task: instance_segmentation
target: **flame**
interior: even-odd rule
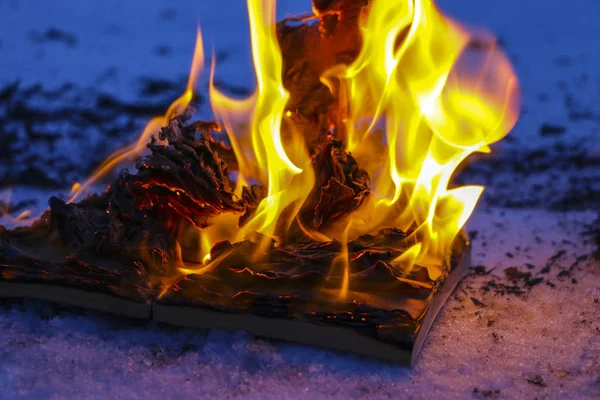
[[[325,72],[320,79],[332,89],[336,80],[341,88],[336,94],[343,117],[347,146],[359,163],[374,179],[370,202],[351,216],[353,222],[350,236],[371,232],[383,227],[394,226],[411,231],[415,244],[397,261],[398,267],[407,272],[417,263],[432,265],[430,275],[440,274],[433,265],[443,265],[447,260],[452,241],[471,215],[483,188],[472,186],[449,190],[448,185],[457,167],[473,152],[490,152],[489,145],[501,139],[512,129],[518,117],[519,89],[515,75],[505,55],[495,46],[486,49],[483,55],[469,48],[472,35],[440,12],[431,0],[396,1],[372,0],[367,18],[361,26],[363,43],[359,56],[350,66],[340,65]]]
[[[286,104],[290,95],[284,87],[282,79],[282,57],[276,33],[276,0],[247,0],[252,48],[252,54],[256,73],[257,85],[255,96],[255,102],[250,122],[250,135],[257,168],[260,172],[258,179],[268,187],[267,197],[261,201],[253,217],[244,227],[245,232],[257,231],[267,235],[273,235],[280,215],[285,208],[295,202],[298,208],[305,197],[310,191],[315,181],[309,170],[302,174],[303,170],[291,161],[282,141],[281,132],[281,124]],[[291,146],[295,158],[299,160],[299,164],[306,166],[310,165],[310,159],[301,146]]]
[[[68,203],[74,202],[89,190],[90,186],[113,170],[124,161],[135,159],[146,149],[146,145],[154,135],[174,117],[183,112],[192,100],[197,79],[200,72],[204,65],[204,60],[203,41],[199,25],[197,29],[195,48],[186,89],[182,95],[171,104],[166,112],[163,116],[156,116],[149,121],[143,130],[137,141],[127,146],[116,151],[106,158],[103,162],[90,176],[83,184],[76,182],[72,185],[71,196]]]
[[[315,240],[338,239],[345,247],[334,263],[345,267],[339,298],[348,296],[349,278],[349,258],[347,242],[360,234],[371,233],[385,227],[398,227],[410,233],[407,239],[408,250],[392,263],[399,276],[409,274],[415,264],[427,266],[431,277],[435,279],[449,263],[453,241],[471,215],[483,190],[480,186],[449,187],[454,172],[474,152],[491,152],[489,146],[506,136],[517,121],[520,102],[518,82],[508,59],[494,43],[488,46],[472,46],[474,35],[440,12],[431,0],[371,0],[365,17],[361,19],[362,47],[356,60],[349,65],[337,65],[322,74],[321,80],[331,91],[336,101],[341,125],[334,128],[358,163],[371,176],[371,194],[359,209],[322,232],[312,232],[297,221],[298,227]],[[291,224],[315,184],[314,174],[303,137],[290,126],[282,136],[282,122],[293,114],[285,109],[290,95],[282,84],[283,60],[276,33],[275,0],[247,0],[253,62],[256,74],[256,90],[246,99],[231,98],[218,90],[214,82],[216,63],[213,56],[209,87],[210,102],[215,116],[225,128],[237,160],[237,183],[234,194],[241,196],[243,187],[257,182],[267,189],[267,194],[247,223],[239,229],[237,215],[223,214],[212,219],[209,227],[197,232],[203,265],[197,269],[184,263],[180,247],[176,248],[179,272],[188,273],[210,270],[218,260],[211,260],[210,249],[220,240],[240,241],[253,232],[261,232],[266,239],[265,244]],[[137,142],[111,155],[83,185],[73,185],[72,202],[94,182],[123,160],[139,154],[151,135],[189,104],[197,76],[203,64],[202,37],[198,28],[196,47],[187,89],[171,106],[165,115],[151,120]]]
[[[249,98],[240,100],[231,98],[220,92],[213,84],[215,67],[213,62],[209,92],[212,106],[215,116],[220,119],[225,127],[237,158],[239,167],[236,193],[241,193],[241,185],[247,185],[253,179],[257,180],[267,188],[267,195],[260,203],[253,216],[235,236],[238,241],[254,231],[273,237],[282,211],[292,205],[292,211],[288,218],[288,223],[292,220],[314,184],[314,177],[310,168],[310,158],[300,137],[294,134],[287,144],[283,142],[281,131],[282,120],[289,95],[283,84],[282,75],[282,57],[276,33],[276,0],[247,0],[253,61],[256,74],[256,90]],[[249,125],[238,130],[236,121],[249,121]],[[215,230],[224,230],[223,226]]]

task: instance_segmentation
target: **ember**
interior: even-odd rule
[[[111,155],[83,184],[75,183],[69,202],[51,197],[49,210],[30,227],[2,232],[0,247],[0,296],[31,296],[101,309],[147,319],[152,313],[156,320],[185,326],[245,329],[260,335],[330,347],[402,363],[414,359],[439,308],[464,273],[469,261],[469,243],[461,231],[484,188],[473,186],[449,188],[455,171],[474,152],[490,152],[489,145],[506,136],[517,120],[519,104],[517,80],[505,55],[492,43],[484,46],[427,0],[403,1],[313,1],[314,14],[293,27],[290,19],[275,23],[275,0],[247,0],[257,88],[248,99],[231,99],[212,84],[216,67],[213,56],[209,94],[216,121],[191,121],[195,81],[203,66],[203,42],[199,31],[187,89],[163,116],[152,119],[137,142]],[[138,158],[135,173],[123,170],[103,194],[83,197],[93,184],[131,158]],[[57,286],[74,290],[73,296],[55,295]],[[106,297],[87,297],[81,289]]]

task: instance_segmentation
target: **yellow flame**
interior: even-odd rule
[[[269,235],[274,233],[279,214],[289,205],[307,194],[305,186],[312,189],[312,179],[305,180],[304,185],[299,184],[300,180],[296,180],[295,185],[290,185],[293,178],[299,175],[303,170],[292,162],[284,147],[281,136],[281,122],[289,94],[282,84],[282,57],[276,33],[276,0],[248,0],[248,10],[253,57],[257,80],[256,99],[250,123],[250,131],[252,146],[261,175],[259,180],[267,184],[267,197],[261,201],[255,214],[245,227],[247,231],[257,231]],[[306,156],[302,164],[308,164],[310,160]]]
[[[398,270],[398,273],[402,275],[408,275],[411,271],[419,254],[421,253],[422,243],[416,243],[409,248],[391,262],[391,265]]]
[[[403,271],[409,271],[415,263],[429,263],[433,258],[439,265],[447,260],[452,241],[472,212],[483,187],[467,187],[449,190],[448,185],[457,167],[473,152],[489,152],[489,145],[505,136],[515,124],[518,116],[519,100],[517,80],[510,64],[504,54],[494,46],[485,50],[485,57],[478,63],[481,54],[468,49],[472,36],[456,23],[443,15],[430,0],[395,1],[372,0],[368,15],[361,27],[363,43],[359,57],[349,66],[337,66],[324,73],[322,79],[331,88],[336,87],[330,83],[336,80],[341,82],[338,97],[341,109],[348,114],[344,116],[347,145],[361,167],[365,168],[373,179],[371,199],[362,209],[352,215],[353,224],[350,236],[371,232],[384,226],[395,226],[407,230],[416,227],[411,237],[417,242],[397,262]],[[375,133],[382,129],[385,139]]]
[[[189,76],[185,92],[177,99],[172,103],[164,115],[155,117],[150,120],[145,127],[136,142],[116,151],[109,156],[103,162],[90,176],[83,184],[76,182],[72,185],[71,196],[68,202],[70,203],[75,201],[88,191],[91,186],[123,162],[134,159],[146,149],[146,145],[150,140],[150,138],[158,132],[160,128],[166,125],[170,119],[179,114],[188,106],[193,97],[196,83],[199,74],[204,65],[204,56],[202,36],[199,26],[197,29],[195,48]]]
[[[237,159],[239,168],[236,194],[241,193],[241,185],[248,185],[251,179],[255,179],[267,188],[267,196],[263,199],[252,217],[236,235],[235,239],[239,240],[249,233],[255,231],[271,236],[276,233],[276,226],[283,210],[291,206],[290,222],[312,188],[315,180],[311,170],[305,168],[311,164],[303,143],[291,137],[289,146],[284,143],[281,132],[281,124],[289,94],[284,87],[282,79],[282,57],[276,33],[276,0],[247,0],[253,60],[257,86],[254,94],[249,98],[240,100],[231,98],[217,90],[214,84],[214,63],[211,74],[210,92],[211,104],[216,117],[221,120],[228,134]],[[235,121],[249,121],[248,126],[236,126]],[[225,225],[220,229],[228,229]]]
[[[209,86],[209,96],[212,109],[216,119],[220,121],[228,135],[229,140],[236,156],[238,173],[235,195],[241,196],[243,186],[249,186],[251,176],[258,176],[258,172],[251,169],[255,165],[251,150],[252,146],[248,135],[243,133],[248,129],[247,123],[252,113],[254,106],[256,97],[256,93],[245,99],[234,99],[227,96],[218,90],[215,85],[214,80],[216,65],[216,58],[213,53]]]

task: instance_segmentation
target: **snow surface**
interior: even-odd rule
[[[474,265],[482,265],[489,274],[470,275],[460,286],[441,313],[413,370],[319,349],[257,339],[242,333],[177,329],[27,301],[0,302],[0,398],[103,398],[374,398],[600,398],[600,263],[580,257],[591,252],[581,237],[584,223],[590,223],[600,207],[600,199],[592,197],[580,207],[566,207],[570,212],[547,211],[555,196],[579,191],[571,183],[582,173],[592,181],[600,175],[600,55],[596,52],[600,35],[600,3],[596,0],[505,0],[501,1],[439,0],[442,10],[474,27],[486,27],[498,34],[520,77],[523,94],[523,115],[510,137],[494,149],[501,157],[502,171],[489,170],[490,188],[467,228],[474,234]],[[147,77],[185,81],[191,59],[197,20],[201,23],[208,57],[213,44],[218,56],[217,77],[234,86],[253,88],[244,0],[181,0],[169,3],[161,1],[0,0],[0,88],[18,78],[26,85],[40,83],[50,89],[69,83],[131,101],[139,101],[139,78]],[[516,166],[503,165],[524,148],[531,152],[552,150],[551,165],[515,175]],[[41,199],[34,208],[41,211],[49,194],[66,195],[66,191],[14,186],[12,200]],[[506,208],[485,206],[491,197],[517,197],[524,204],[535,197],[536,208]],[[310,0],[280,0],[279,16],[309,10]],[[503,271],[513,266],[542,280],[536,284],[518,277],[515,285]],[[558,137],[538,134],[543,123],[563,126],[566,133]],[[558,161],[574,154],[584,161],[576,168],[568,168]],[[43,38],[52,27],[67,35],[49,42]],[[578,145],[584,152],[567,154],[563,146]],[[199,81],[200,93],[206,93],[207,70]],[[206,102],[199,109],[200,116],[211,116]],[[78,148],[65,148],[65,155],[83,153]],[[1,191],[0,199],[7,199],[8,190]],[[566,252],[554,261],[552,257],[562,250]]]
[[[160,76],[168,78],[187,76],[194,46],[197,23],[201,25],[207,58],[213,49],[218,52],[228,52],[227,62],[217,67],[217,77],[223,72],[230,83],[251,85],[253,77],[245,0],[180,0],[170,3],[159,0],[140,0],[132,1],[106,0],[99,2],[83,2],[76,0],[39,1],[35,0],[0,0],[0,39],[2,43],[0,50],[0,85],[19,77],[25,84],[41,82],[50,87],[57,87],[65,81],[107,89],[125,100],[137,92],[134,85],[140,76]],[[310,10],[310,0],[279,0],[278,5],[278,19],[288,14],[298,14]],[[70,45],[64,41],[39,42],[34,39],[44,34],[51,27],[75,36],[76,42]],[[207,63],[202,85],[207,83],[209,62]]]

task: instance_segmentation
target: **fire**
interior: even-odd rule
[[[281,133],[282,118],[289,95],[283,85],[282,76],[282,57],[279,47],[275,28],[276,24],[275,1],[267,0],[248,0],[248,8],[253,58],[256,72],[257,84],[254,104],[250,121],[250,132],[253,154],[260,175],[254,177],[267,187],[268,192],[252,218],[245,226],[245,232],[257,231],[267,235],[273,235],[281,213],[286,207],[295,202],[301,203],[304,197],[312,187],[313,180],[302,175],[303,169],[293,163],[282,142]],[[311,165],[307,154],[299,154],[298,160],[305,166]]]
[[[216,88],[213,81],[216,66],[213,62],[209,90],[211,102],[215,116],[222,119],[238,161],[239,169],[238,174],[237,195],[241,193],[242,186],[255,179],[268,189],[267,196],[263,199],[252,217],[241,229],[237,228],[238,219],[218,216],[213,225],[201,233],[203,254],[217,241],[227,239],[234,241],[243,240],[250,232],[259,232],[268,236],[274,236],[282,211],[291,205],[295,209],[286,220],[291,221],[315,183],[310,164],[310,159],[301,138],[296,137],[292,144],[284,145],[281,135],[282,121],[289,94],[282,82],[282,57],[276,33],[276,13],[275,0],[248,0],[248,10],[253,59],[256,73],[257,87],[254,94],[247,99],[242,100],[230,98]],[[234,120],[241,121],[249,121],[249,133],[240,134],[234,127]]]
[[[396,227],[410,233],[406,241],[412,245],[392,263],[399,276],[408,274],[415,264],[427,266],[434,280],[448,263],[453,241],[471,215],[483,190],[480,186],[449,187],[453,174],[471,153],[491,151],[489,145],[501,139],[512,129],[518,117],[519,91],[517,79],[507,58],[495,45],[474,48],[472,34],[439,11],[431,0],[392,1],[372,0],[361,23],[362,47],[358,57],[350,64],[337,65],[320,76],[336,100],[340,125],[332,127],[332,135],[343,140],[346,148],[371,178],[371,190],[366,202],[348,216],[321,231],[314,231],[303,226],[296,216],[315,185],[315,175],[305,141],[286,120],[292,113],[286,110],[289,94],[282,81],[283,64],[276,31],[276,0],[247,0],[253,60],[256,74],[256,91],[246,99],[230,98],[216,88],[213,81],[216,65],[213,57],[209,93],[214,115],[225,128],[238,164],[235,194],[241,196],[243,188],[253,183],[260,183],[268,191],[249,221],[238,228],[239,215],[223,214],[211,219],[211,225],[200,232],[200,257],[205,265],[199,270],[185,265],[179,256],[180,271],[200,273],[218,261],[210,258],[210,248],[220,240],[239,241],[255,231],[275,239],[295,222],[314,241],[338,239],[344,249],[336,261],[344,267],[340,296],[345,297],[349,289],[349,256],[346,242],[358,236],[387,227]],[[139,153],[152,135],[190,102],[196,78],[203,64],[202,41],[199,29],[188,89],[169,109],[165,115],[152,119],[136,143],[110,156],[85,184],[74,187],[72,202],[92,183],[121,161]]]
[[[353,222],[351,236],[371,232],[381,227],[394,226],[412,232],[414,244],[396,265],[406,272],[416,263],[431,266],[430,273],[435,276],[439,271],[434,267],[445,262],[452,242],[471,214],[484,188],[471,186],[449,190],[448,185],[457,167],[473,152],[490,152],[488,145],[504,137],[512,128],[518,117],[518,84],[514,73],[506,57],[495,46],[487,50],[483,60],[477,60],[478,54],[471,54],[468,47],[472,37],[466,30],[440,12],[431,0],[401,1],[373,0],[367,17],[361,27],[363,40],[362,50],[353,64],[333,67],[321,78],[331,88],[340,87],[338,95],[349,150],[375,180],[369,202],[363,209],[351,216]],[[466,71],[467,58],[470,64],[479,62],[475,71]],[[376,132],[383,129],[384,139]]]
[[[325,233],[325,239],[336,238],[343,241],[385,227],[399,227],[412,233],[413,246],[398,261],[396,266],[406,274],[416,262],[429,266],[433,278],[440,273],[437,267],[447,261],[451,244],[472,213],[483,188],[474,186],[450,189],[448,185],[457,167],[473,152],[490,152],[488,145],[508,134],[518,117],[518,83],[507,58],[495,47],[488,50],[477,71],[465,71],[461,64],[468,55],[468,46],[472,38],[467,31],[445,16],[428,0],[402,1],[373,0],[361,30],[363,38],[362,50],[352,65],[338,65],[325,73],[321,79],[332,91],[337,100],[344,125],[336,128],[345,135],[348,150],[375,180],[369,202],[348,218]],[[284,206],[302,200],[294,191],[309,192],[314,179],[294,180],[300,170],[290,162],[280,138],[281,121],[286,92],[281,82],[281,56],[275,44],[274,19],[260,18],[274,13],[275,1],[249,1],[249,8],[253,54],[258,83],[257,92],[246,102],[254,102],[250,134],[255,165],[250,171],[259,171],[260,181],[268,184],[269,196],[260,204],[261,211],[251,228],[271,235]],[[231,127],[231,117],[239,101],[227,98],[212,87],[211,96],[216,116],[226,116],[225,127]],[[238,134],[228,129],[238,157],[247,165],[252,163],[247,147],[239,146]],[[385,139],[375,133],[383,128]]]

